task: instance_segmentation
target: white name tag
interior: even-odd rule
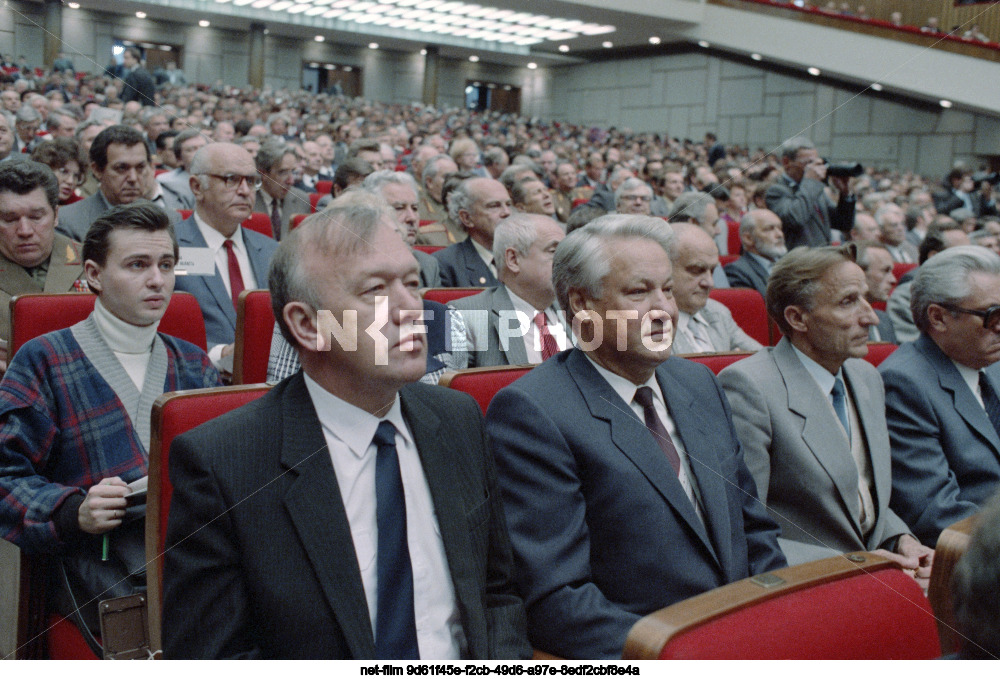
[[[180,275],[214,276],[216,272],[216,267],[214,253],[208,248],[182,248],[180,250],[180,255],[179,260],[175,268],[175,274]]]

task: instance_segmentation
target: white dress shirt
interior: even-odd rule
[[[981,407],[985,408],[980,386],[980,371],[974,369],[952,360],[952,362],[967,385],[975,398]]]
[[[531,304],[518,296],[509,287],[505,288],[511,300],[516,313],[529,363],[537,364],[542,362],[542,352],[541,335],[538,327],[534,322],[534,318],[540,310],[536,310]],[[555,308],[550,305],[544,311],[550,334],[555,339],[560,351],[568,348],[568,338]]]
[[[493,253],[489,250],[470,237],[469,240],[473,245],[477,253],[495,277],[497,276],[497,269],[494,260]]]
[[[304,374],[305,382],[323,431],[349,523],[374,634],[377,611],[378,539],[375,493],[376,448],[372,439],[381,420],[389,420],[396,428],[396,446],[404,492],[407,518],[407,537],[413,574],[415,619],[418,646],[421,659],[458,659],[466,645],[452,580],[432,500],[415,442],[403,416],[398,395],[387,416],[378,418],[336,397]]]
[[[702,318],[700,311],[692,315],[681,311],[678,315],[677,331],[682,333],[692,346],[697,347],[699,353],[707,353],[716,352],[717,350],[712,344],[708,329],[708,323]]]

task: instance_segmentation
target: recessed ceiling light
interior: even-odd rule
[[[602,43],[602,47],[606,48],[612,48],[614,44],[610,41],[605,41]]]
[[[379,48],[379,44],[376,42],[372,42],[368,44],[368,48],[373,50],[377,50]]]
[[[146,13],[141,11],[137,11],[135,14],[136,18],[143,19],[147,17]]]
[[[648,40],[650,44],[657,45],[661,43],[661,38],[657,36],[653,36],[648,39]]]
[[[570,47],[567,45],[563,44],[558,47],[558,50],[563,53],[566,53],[570,51]]]
[[[815,67],[809,67],[807,70],[808,73],[813,76],[819,76],[821,73],[820,69],[819,69]]]
[[[875,91],[881,91],[883,90],[883,86],[879,83],[872,83],[871,85],[871,89]]]
[[[533,70],[537,69],[537,64],[534,62],[530,62],[526,65],[528,69]]]
[[[200,27],[209,27],[211,23],[207,20],[201,20],[198,22]]]
[[[704,40],[698,40],[698,45],[703,48],[708,48],[710,47],[710,43],[708,41]]]
[[[750,58],[755,61],[762,61],[762,57],[759,53],[754,53],[750,55]]]
[[[70,9],[79,9],[80,7],[79,3],[74,2],[71,2],[67,4]]]
[[[939,101],[939,103],[942,108],[951,108],[953,104],[950,100],[943,99]]]
[[[325,37],[321,35],[316,35],[313,39],[317,42],[323,42],[325,41]]]
[[[480,60],[479,56],[475,55],[471,55],[470,57],[469,55],[469,61],[475,63],[479,61]]]
[[[420,55],[422,56],[426,56],[427,54],[427,48],[426,50],[425,48],[420,50]]]

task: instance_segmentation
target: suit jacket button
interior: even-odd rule
[[[480,277],[479,282],[481,285],[485,285],[486,281],[485,277]]]

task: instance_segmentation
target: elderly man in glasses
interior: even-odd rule
[[[633,177],[625,180],[619,187],[615,195],[616,209],[619,214],[631,214],[650,215],[653,192],[651,187],[641,180]]]
[[[213,143],[200,148],[190,164],[190,185],[195,198],[195,210],[191,217],[175,226],[181,253],[176,289],[192,293],[199,301],[205,320],[210,359],[224,373],[231,372],[236,324],[236,304],[241,291],[267,287],[267,274],[277,243],[271,238],[242,228],[240,224],[250,216],[261,181],[252,156],[240,146],[230,143]]]
[[[944,528],[976,511],[1000,486],[1000,366],[994,365],[1000,358],[1000,257],[983,247],[958,245],[932,257],[921,266],[912,286],[911,309],[920,334],[916,341],[903,345],[879,366],[885,385],[886,415],[892,451],[892,489],[890,506],[925,544],[933,546]]]

